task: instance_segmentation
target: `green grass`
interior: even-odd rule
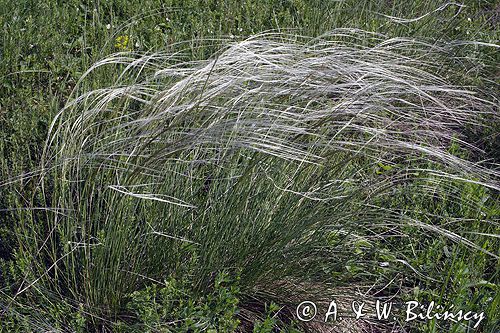
[[[214,140],[212,146],[189,149],[191,141],[181,136],[183,128],[200,128],[209,121],[223,129],[199,104],[184,117],[153,122],[146,128],[167,141],[180,140],[182,151],[167,153],[168,145],[139,138],[118,115],[146,108],[141,103],[124,98],[105,104],[115,112],[89,121],[78,128],[56,127],[55,142],[46,150],[45,161],[54,159],[56,167],[38,178],[25,174],[39,170],[49,124],[69,99],[96,89],[117,85],[123,66],[110,65],[95,71],[77,85],[89,66],[117,51],[181,53],[175,61],[206,60],[226,44],[241,41],[254,34],[269,30],[315,37],[338,27],[352,27],[383,34],[388,38],[410,37],[437,45],[466,40],[494,43],[500,39],[495,1],[467,1],[462,9],[454,4],[412,23],[398,23],[386,17],[415,18],[437,9],[443,2],[369,1],[145,1],[140,5],[126,1],[0,1],[0,180],[6,180],[0,189],[0,332],[55,331],[177,332],[208,331],[230,332],[237,324],[243,331],[271,332],[277,325],[288,331],[319,329],[296,324],[294,306],[310,297],[320,299],[341,288],[366,285],[381,289],[390,281],[379,297],[400,293],[399,302],[413,298],[487,313],[479,332],[498,331],[499,265],[498,192],[476,184],[453,179],[448,181],[423,169],[455,173],[461,171],[423,154],[405,155],[411,163],[384,146],[374,146],[380,158],[358,157],[326,148],[313,151],[326,158],[321,167],[277,158],[291,156],[290,150],[256,151],[247,147],[226,151]],[[448,55],[406,50],[411,57],[422,55],[433,65],[425,68],[459,86],[474,85],[479,97],[492,101],[492,107],[472,103],[476,111],[491,110],[460,129],[461,138],[485,150],[481,153],[449,140],[437,151],[474,162],[491,159],[485,168],[493,171],[498,160],[498,48],[474,44],[447,49]],[[198,207],[194,210],[153,200],[141,200],[105,188],[119,181],[121,185],[142,185],[143,193],[168,194]],[[324,195],[350,198],[333,202],[308,200],[282,188],[308,193],[334,179],[352,179],[359,180],[339,191],[330,185]],[[406,326],[410,332],[470,332],[470,327],[429,321]],[[112,139],[122,138],[148,156],[105,160],[96,159],[93,152],[131,152]],[[476,164],[462,164],[473,169],[466,177],[496,184]],[[83,102],[60,117],[70,123],[90,106]],[[308,102],[286,95],[273,101],[280,107]],[[134,76],[127,74],[121,83],[143,82],[151,73],[148,69]],[[177,77],[149,81],[160,91],[178,81]],[[307,129],[317,134],[328,135],[328,119]],[[187,104],[211,86],[207,84],[183,97]],[[449,238],[452,233],[468,238],[475,250]],[[226,105],[229,94],[207,102],[209,106]],[[447,102],[460,99],[445,91],[436,96]],[[299,143],[320,144],[315,138],[298,136]],[[355,41],[360,46],[373,46],[372,37]],[[179,131],[179,136],[159,131],[164,125]],[[222,140],[228,145],[238,136],[230,131]],[[73,156],[89,158],[75,163],[64,158]],[[424,227],[443,228],[444,233],[432,233]],[[156,64],[162,68],[172,63],[159,58]],[[253,108],[264,95],[249,101]],[[8,182],[25,173],[20,182]],[[195,164],[194,160],[218,162]],[[34,209],[51,207],[62,210]],[[64,156],[54,154],[60,148]]]

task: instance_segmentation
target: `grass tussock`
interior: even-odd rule
[[[37,181],[45,204],[41,211],[32,209],[22,213],[30,227],[20,229],[18,237],[23,240],[20,252],[26,259],[23,279],[8,302],[0,305],[42,330],[71,331],[76,324],[50,316],[48,308],[36,308],[40,318],[17,310],[31,299],[45,298],[48,304],[64,299],[68,307],[78,309],[87,330],[110,330],[139,316],[152,332],[170,331],[187,322],[187,318],[169,318],[176,311],[145,319],[133,311],[152,284],[168,288],[176,281],[189,281],[189,293],[211,296],[204,305],[221,296],[221,290],[238,295],[238,300],[223,299],[242,309],[236,315],[240,325],[227,324],[226,329],[252,327],[249,323],[266,318],[266,303],[280,304],[280,321],[291,322],[296,304],[310,298],[326,301],[331,294],[348,303],[346,289],[370,299],[391,297],[406,286],[392,284],[408,271],[421,274],[394,244],[409,244],[420,237],[442,237],[485,253],[490,258],[498,259],[498,254],[456,230],[470,222],[458,215],[446,217],[454,226],[435,224],[436,214],[408,209],[408,205],[391,205],[395,197],[418,196],[418,200],[442,201],[461,186],[471,186],[487,194],[500,190],[498,168],[492,163],[478,162],[449,150],[456,145],[481,153],[462,133],[464,128],[486,129],[485,119],[498,120],[498,101],[477,92],[474,88],[450,84],[445,64],[457,44],[430,44],[410,39],[392,38],[351,29],[339,29],[314,39],[283,33],[266,33],[235,42],[222,41],[223,47],[208,60],[190,61],[181,52],[144,54],[122,51],[96,63],[82,76],[71,99],[51,123],[39,172],[22,180]],[[112,84],[97,87],[90,78],[98,72],[111,74]],[[461,200],[461,209],[480,209],[485,205],[473,197]],[[485,235],[498,220],[488,215],[481,222]],[[192,318],[201,332],[217,324]],[[360,320],[351,330],[363,331],[372,324]],[[220,289],[229,281],[237,281],[238,289]],[[321,323],[311,322],[308,330],[322,331]],[[43,214],[47,224],[36,223],[38,214]]]

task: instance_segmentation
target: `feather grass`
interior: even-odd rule
[[[363,295],[376,298],[375,289],[383,290],[405,265],[416,271],[396,252],[383,278],[378,272],[381,262],[374,258],[357,258],[352,251],[361,241],[383,249],[391,233],[403,239],[429,232],[499,257],[446,227],[419,220],[399,208],[388,207],[389,200],[411,187],[421,197],[432,197],[457,183],[471,183],[491,191],[500,190],[498,167],[457,157],[448,151],[449,143],[456,141],[472,150],[477,149],[460,133],[464,126],[484,126],[483,117],[498,119],[498,101],[480,97],[472,87],[460,87],[447,82],[442,66],[451,45],[435,45],[404,38],[387,39],[383,36],[353,29],[339,29],[315,39],[283,33],[266,33],[226,45],[208,61],[185,61],[182,54],[154,54],[118,53],[96,63],[83,75],[73,97],[53,120],[44,150],[40,184],[49,208],[45,212],[49,225],[24,228],[24,250],[32,259],[25,281],[20,285],[14,299],[25,293],[51,293],[84,305],[95,321],[123,316],[126,296],[151,282],[164,280],[170,276],[188,276],[200,295],[210,289],[218,272],[225,270],[239,273],[245,313],[252,318],[251,300],[273,301],[291,308],[299,298],[320,297],[351,284],[332,273],[347,274],[346,265],[353,262],[364,268],[364,282],[355,286]],[[119,73],[111,86],[94,87],[90,77],[98,71]],[[369,322],[359,322],[353,331],[362,331]],[[320,331],[319,323],[312,323],[311,330]],[[457,215],[455,223],[468,223]]]

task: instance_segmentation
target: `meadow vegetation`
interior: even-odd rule
[[[0,214],[0,332],[328,332],[334,330],[341,332],[495,332],[499,330],[500,127],[498,102],[499,6],[493,1],[452,2],[275,0],[219,1],[0,1]],[[294,308],[305,299],[325,304],[334,297],[346,308],[352,299],[435,302],[444,306],[485,313],[486,319],[474,330],[474,321],[457,323],[431,320],[404,322],[404,316],[392,321],[346,320],[337,323],[299,322]]]

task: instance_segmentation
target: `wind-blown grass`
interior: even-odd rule
[[[453,142],[472,150],[477,149],[460,133],[464,126],[484,127],[483,117],[498,119],[498,101],[477,95],[473,87],[460,87],[447,82],[445,64],[455,44],[435,45],[408,39],[392,39],[358,30],[340,29],[315,39],[285,34],[261,34],[239,42],[230,43],[208,60],[188,61],[181,53],[167,54],[118,53],[93,65],[82,77],[73,97],[52,122],[43,155],[40,182],[48,224],[38,225],[34,211],[25,213],[27,226],[20,230],[21,254],[30,260],[24,269],[25,277],[7,307],[27,297],[45,297],[52,301],[60,299],[83,308],[89,329],[102,330],[118,319],[127,320],[126,302],[131,293],[172,277],[189,280],[201,296],[213,288],[216,276],[223,271],[239,277],[241,320],[245,322],[260,315],[264,301],[283,305],[283,317],[290,319],[296,304],[311,297],[321,300],[345,288],[370,298],[392,296],[395,285],[380,293],[396,274],[411,266],[394,250],[392,262],[383,262],[375,255],[387,248],[392,234],[404,240],[425,232],[444,236],[498,259],[498,255],[469,240],[465,236],[389,205],[391,199],[410,188],[423,198],[449,193],[455,183],[473,184],[491,192],[500,190],[498,169],[486,163],[474,163],[448,152]],[[89,79],[98,71],[120,73],[110,86],[94,87]],[[359,280],[348,280],[349,267],[361,267],[364,271]],[[370,256],[356,256],[353,250],[366,245],[376,249]],[[352,330],[361,330],[367,322],[358,322]],[[174,331],[175,322],[159,323]],[[314,323],[308,328],[317,332],[323,328]],[[480,207],[473,199],[462,204]],[[60,331],[71,330],[65,322]],[[344,321],[344,329],[354,322]]]

